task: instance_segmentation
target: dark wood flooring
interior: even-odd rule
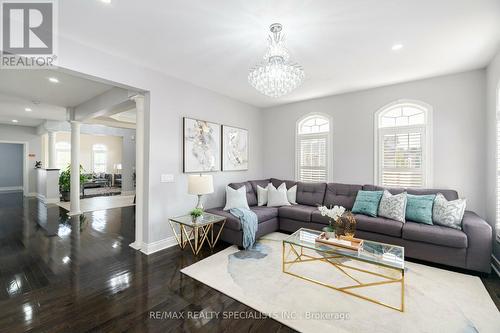
[[[134,212],[132,207],[113,209],[87,213],[78,218],[67,218],[63,209],[56,206],[46,206],[32,198],[23,198],[21,193],[0,193],[0,332],[220,332],[289,332],[293,330],[269,318],[259,318],[259,313],[227,296],[180,273],[181,269],[212,254],[207,248],[197,258],[189,251],[183,251],[175,247],[147,256],[135,251],[127,245],[133,241],[134,229]],[[188,318],[188,313],[197,311],[210,312],[234,311],[243,314],[248,319],[204,318]],[[500,281],[495,275],[481,277],[495,302],[500,309]],[[223,250],[229,244],[219,243],[215,251]]]

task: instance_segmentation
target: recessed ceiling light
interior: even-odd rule
[[[13,119],[12,122],[14,123],[18,123],[18,120],[17,119]]]
[[[66,256],[62,258],[62,262],[65,264],[66,264],[70,261],[70,257],[68,256]]]
[[[402,49],[404,45],[399,43],[395,44],[394,44],[391,49],[394,51],[397,51]]]
[[[33,110],[31,108],[27,107],[25,109],[26,112],[30,112]]]
[[[100,1],[106,4],[110,4],[111,2],[111,0],[102,0]]]
[[[59,80],[57,78],[53,77],[49,77],[48,80],[53,83],[59,83]]]

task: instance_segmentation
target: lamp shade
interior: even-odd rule
[[[194,195],[199,195],[212,193],[214,192],[213,183],[213,179],[212,175],[188,175],[188,193]]]

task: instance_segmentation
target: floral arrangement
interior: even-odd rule
[[[322,216],[327,216],[329,219],[329,228],[328,226],[329,231],[333,232],[335,229],[335,222],[344,214],[346,210],[344,207],[335,205],[335,206],[329,208],[325,206],[322,206],[318,207],[318,208]]]

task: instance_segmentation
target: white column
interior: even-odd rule
[[[144,182],[144,119],[144,95],[137,95],[131,98],[136,104],[136,136],[135,134],[136,142],[136,198],[135,221],[135,241],[129,245],[136,250],[141,249],[143,244],[143,213],[144,197],[143,199],[144,190],[143,186]]]
[[[81,123],[76,121],[70,121],[71,125],[71,167],[70,190],[70,210],[69,215],[77,215],[81,214],[80,207],[80,169],[79,171],[80,163],[80,127]]]
[[[56,132],[52,131],[48,131],[48,168],[52,169],[56,168],[56,147],[55,149],[56,143]]]

